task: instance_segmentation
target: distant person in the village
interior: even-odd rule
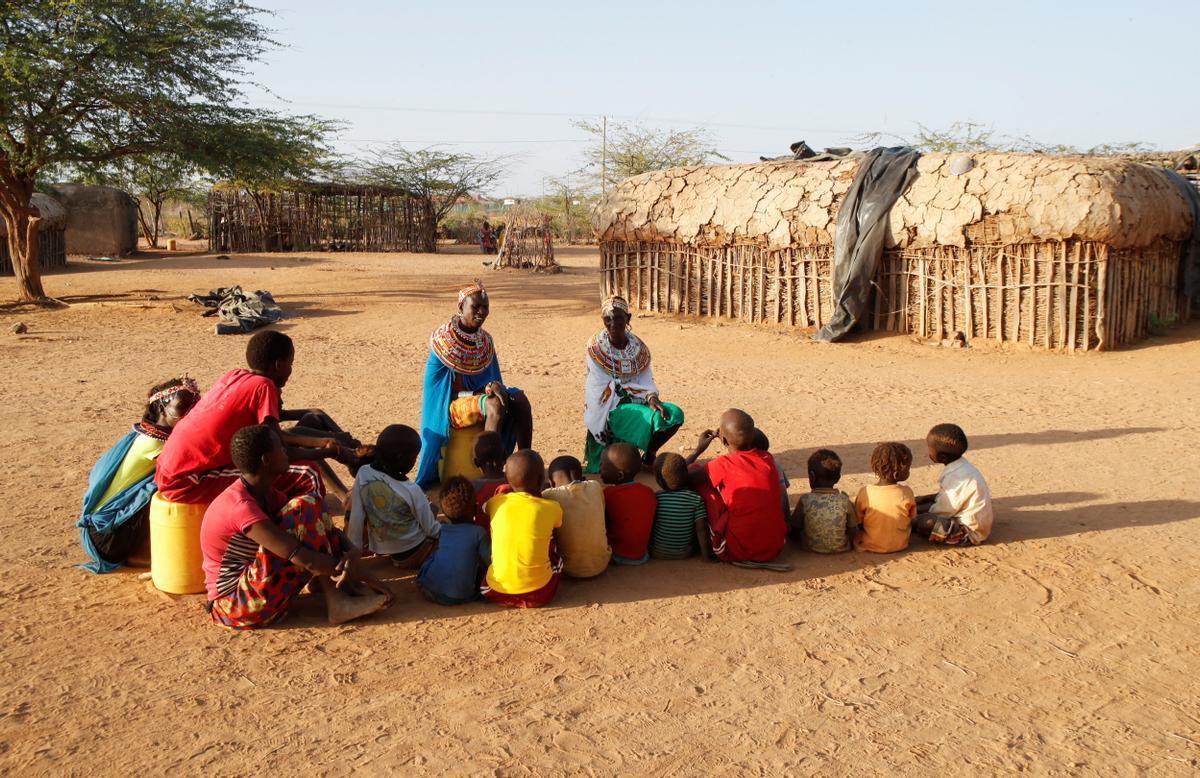
[[[246,350],[247,369],[233,369],[221,377],[203,396],[187,416],[177,424],[157,460],[156,482],[162,498],[175,503],[208,504],[241,476],[230,454],[230,441],[237,429],[261,423],[272,428],[286,447],[291,464],[274,485],[290,497],[313,493],[324,499],[325,483],[316,462],[331,458],[349,466],[358,466],[357,441],[346,433],[303,434],[281,430],[279,422],[306,419],[313,424],[329,417],[317,409],[284,411],[280,392],[292,374],[295,352],[291,338],[274,330],[261,330],[250,338]]]
[[[877,483],[863,486],[856,497],[855,506],[861,530],[857,533],[854,543],[856,550],[880,553],[893,553],[907,549],[911,533],[911,523],[917,512],[915,498],[911,489],[903,483],[909,477],[912,460],[911,450],[903,443],[887,442],[877,445],[871,456],[870,465],[877,478]]]
[[[491,518],[491,538],[492,558],[481,591],[485,598],[496,604],[520,608],[538,607],[549,603],[557,591],[563,568],[553,533],[562,526],[563,509],[557,502],[541,497],[545,476],[544,462],[537,452],[526,448],[511,455],[505,465],[506,476],[514,491],[497,495],[487,502],[486,509]]]
[[[185,376],[157,384],[148,391],[142,418],[96,462],[92,469],[78,524],[84,548],[93,561],[83,566],[97,573],[109,573],[124,564],[144,565],[149,563],[149,506],[156,489],[154,478],[156,461],[175,425],[186,416],[201,395],[194,379]]]
[[[489,294],[478,280],[462,289],[458,297],[458,313],[430,336],[430,352],[425,371],[421,423],[422,450],[416,482],[426,489],[440,480],[439,467],[444,447],[449,440],[450,430],[470,428],[482,422],[485,430],[501,433],[504,453],[532,446],[533,416],[529,400],[520,389],[507,387],[504,383],[492,336],[482,327],[490,312]]]
[[[678,431],[684,420],[684,413],[677,405],[662,402],[654,378],[649,347],[629,330],[631,315],[628,303],[620,296],[612,296],[603,303],[601,313],[604,328],[592,337],[587,347],[585,361],[587,368],[584,421],[587,428],[586,451],[586,473],[597,473],[601,467],[600,454],[608,444],[619,442],[630,443],[642,452],[642,460],[646,469],[650,468],[660,448]]]
[[[988,539],[993,523],[993,507],[989,488],[980,471],[963,456],[968,448],[967,435],[957,424],[939,424],[932,428],[926,438],[928,453],[931,460],[945,467],[939,480],[940,490],[934,495],[923,496],[917,500],[917,508],[920,513],[913,522],[913,530],[933,542],[944,545],[979,545]]]
[[[485,219],[480,230],[480,239],[481,253],[490,254],[495,252],[495,235],[489,223]]]
[[[252,629],[271,625],[284,616],[306,585],[314,579],[325,600],[329,622],[337,624],[385,609],[392,597],[382,585],[361,571],[353,545],[341,531],[333,527],[317,495],[310,493],[290,499],[275,486],[289,469],[289,459],[278,433],[269,425],[251,425],[235,432],[228,448],[240,475],[207,507],[201,527],[200,540],[209,612],[214,622],[232,629]]]
[[[438,521],[427,496],[409,477],[421,446],[420,436],[413,428],[403,425],[389,425],[378,436],[372,462],[359,468],[353,486],[347,532],[352,543],[362,551],[389,556],[397,566],[416,569],[435,548],[442,525]]]
[[[720,560],[747,567],[761,567],[776,570],[789,570],[792,566],[775,561],[786,542],[786,525],[781,511],[782,491],[778,470],[771,454],[755,447],[755,426],[753,418],[743,410],[732,408],[722,414],[718,427],[702,434],[696,449],[700,450],[718,437],[727,448],[726,454],[693,468],[693,485],[706,503],[710,548],[701,548]]]

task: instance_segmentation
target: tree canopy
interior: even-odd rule
[[[222,177],[259,184],[303,175],[325,154],[324,137],[333,125],[317,118],[241,106],[249,66],[275,45],[260,10],[237,0],[0,0],[0,215],[8,226],[9,246],[24,300],[45,297],[36,258],[36,213],[29,200],[42,170],[97,168],[126,156],[162,153]]]
[[[700,165],[730,160],[714,148],[712,138],[708,131],[697,128],[681,130],[673,129],[663,130],[642,125],[617,122],[600,123],[581,120],[572,123],[592,136],[592,141],[584,153],[586,164],[580,172],[590,175],[600,189],[606,189],[628,177],[656,170],[680,166]]]
[[[433,148],[410,150],[399,144],[391,144],[353,165],[356,176],[367,183],[405,190],[414,196],[424,199],[431,209],[436,223],[440,223],[456,202],[468,194],[484,192],[491,188],[505,171],[508,161],[507,157],[487,157],[461,152],[454,152]]]

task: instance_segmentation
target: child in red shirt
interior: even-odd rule
[[[701,447],[718,436],[725,445],[728,452],[696,470],[695,487],[706,502],[712,553],[720,560],[743,566],[785,570],[791,569],[790,565],[773,562],[785,546],[786,526],[781,512],[782,490],[777,467],[771,453],[754,448],[755,428],[752,416],[738,409],[729,409],[722,415],[718,431],[706,431],[701,437]]]
[[[301,434],[281,430],[278,422],[328,418],[316,411],[283,411],[280,391],[291,375],[295,354],[293,343],[287,335],[266,329],[254,335],[247,345],[246,357],[249,369],[235,369],[225,374],[175,427],[157,460],[156,481],[161,496],[172,503],[209,504],[240,476],[230,455],[230,442],[235,432],[247,426],[265,424],[273,430],[286,447],[290,463],[287,471],[278,477],[274,486],[290,498],[308,494],[324,498],[325,486],[315,461],[334,458],[345,464],[357,464],[356,442],[345,432],[333,433],[331,437],[317,437],[308,430]]]
[[[484,509],[485,505],[494,495],[512,492],[512,487],[508,484],[504,471],[505,457],[501,435],[494,431],[483,431],[476,437],[473,448],[473,462],[481,471],[481,477],[471,482],[476,491],[476,510],[473,522],[490,533],[490,518]]]
[[[277,434],[267,425],[252,425],[235,432],[229,445],[231,457],[240,474],[208,507],[201,524],[200,537],[209,613],[215,623],[234,629],[251,629],[271,625],[286,614],[309,581],[316,577],[316,588],[323,592],[330,622],[336,624],[373,613],[388,606],[392,597],[378,581],[360,570],[356,553],[345,534],[333,528],[315,495],[307,494],[290,500],[273,486],[288,469],[288,457]]]
[[[649,545],[657,504],[654,490],[633,480],[643,463],[638,449],[629,443],[614,443],[602,452],[601,467],[601,478],[607,486],[604,493],[606,521],[609,545],[612,549],[612,561],[617,564],[640,565],[649,560]]]

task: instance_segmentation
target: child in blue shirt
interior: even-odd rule
[[[428,600],[443,605],[455,605],[464,603],[480,598],[480,581],[491,560],[490,539],[486,530],[473,522],[476,508],[475,490],[471,482],[460,476],[452,476],[441,485],[441,510],[449,522],[441,526],[437,548],[421,567],[416,580],[417,588]]]

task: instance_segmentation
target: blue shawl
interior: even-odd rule
[[[444,364],[431,349],[425,371],[421,420],[421,433],[422,445],[416,483],[425,489],[440,479],[438,470],[443,448],[448,441],[450,428],[449,409],[455,372]],[[475,392],[481,391],[492,381],[503,381],[497,356],[492,361],[483,372],[475,375],[459,374],[464,390]],[[511,450],[515,441],[506,423],[503,434],[506,453]],[[519,391],[509,386],[509,393]]]
[[[94,561],[80,566],[95,573],[109,573],[122,566],[103,560],[92,542],[88,531],[89,527],[102,534],[111,533],[148,505],[156,490],[153,472],[145,478],[123,490],[100,509],[95,507],[106,491],[124,458],[140,433],[131,430],[113,445],[94,465],[89,476],[89,484],[83,499],[82,512],[77,524],[80,529],[82,544],[85,550]]]

